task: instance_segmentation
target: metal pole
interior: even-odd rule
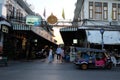
[[[100,29],[101,36],[102,42],[101,41],[102,49],[103,51],[104,47],[104,43],[103,39],[104,29],[102,29],[104,28]]]
[[[103,34],[101,35],[102,43],[102,51],[104,48],[104,43],[103,38]]]

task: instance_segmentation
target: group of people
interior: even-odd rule
[[[57,60],[62,63],[63,61],[64,56],[65,57],[64,53],[64,49],[62,48],[58,45],[57,50],[56,48]]]
[[[43,48],[43,53],[46,55],[48,63],[49,62],[50,64],[54,59],[55,54],[57,57],[57,62],[58,60],[61,64],[63,62],[64,54],[64,48],[62,48],[59,44],[58,46],[55,50],[51,45],[48,49],[48,46],[45,46],[44,50]]]

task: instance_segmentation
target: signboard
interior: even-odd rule
[[[9,30],[7,26],[2,26],[2,32],[7,33],[8,33]]]
[[[51,38],[52,38],[48,32],[43,29],[41,28],[43,27],[32,27],[31,30],[40,36],[46,39],[47,40],[51,41],[52,42]]]
[[[26,24],[28,25],[37,26],[41,25],[41,17],[39,16],[27,16],[26,19]]]
[[[78,43],[77,39],[73,39],[73,44],[77,44]]]

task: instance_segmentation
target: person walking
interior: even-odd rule
[[[46,45],[43,50],[43,53],[46,58],[48,57],[49,53],[49,49],[48,45]]]
[[[48,58],[48,62],[51,63],[53,59],[53,51],[52,47],[50,47],[49,52]]]
[[[62,50],[60,46],[59,44],[56,50],[57,58],[57,60],[60,60],[61,54],[61,50]]]
[[[114,55],[111,55],[111,60],[114,66],[116,67],[117,63],[117,61]]]
[[[64,53],[64,48],[62,46],[61,51],[61,57],[60,55],[61,59],[60,57],[61,64],[62,63],[65,56]]]

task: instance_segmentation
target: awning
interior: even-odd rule
[[[31,30],[30,26],[22,24],[13,23],[12,26],[13,24],[13,30]]]
[[[84,26],[80,26],[79,25],[78,30],[99,30],[103,29],[107,31],[120,31],[120,26],[110,26],[106,25],[108,26],[104,25],[86,25]]]
[[[61,32],[64,31],[77,31],[79,29],[76,27],[69,27],[65,28],[61,28],[60,30]]]
[[[83,35],[86,36],[87,41],[90,43],[97,44],[101,44],[102,42],[102,35],[101,31],[103,28],[104,32],[103,37],[103,41],[105,45],[115,45],[120,44],[120,28],[117,28],[120,26],[113,26],[115,27],[111,26],[101,26],[97,25],[99,26],[82,26],[78,28],[78,30],[81,34],[81,31],[84,31],[86,34]]]
[[[12,25],[8,22],[4,20],[2,21],[0,21],[0,25],[5,25],[10,26]]]
[[[73,40],[76,39],[78,39],[79,36],[76,35],[78,30],[78,28],[76,27],[68,27],[64,28],[61,28],[60,31],[61,36],[65,45],[69,45],[69,46],[73,44]]]

